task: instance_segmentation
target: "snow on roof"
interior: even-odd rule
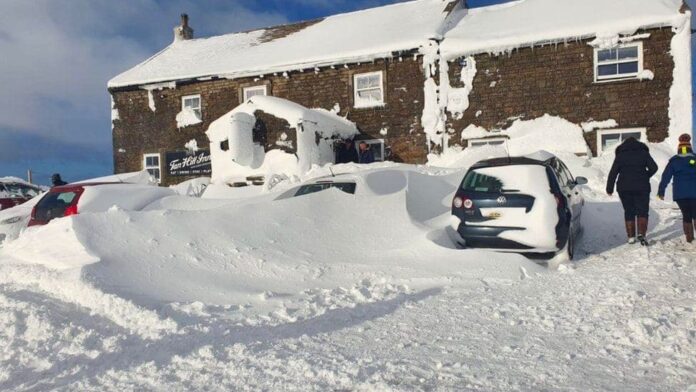
[[[392,52],[416,49],[435,36],[446,15],[444,11],[449,1],[443,0],[417,0],[328,17],[323,20],[248,32],[175,42],[149,59],[109,81],[108,87],[112,88],[210,76],[241,77],[359,61],[366,61],[381,57],[391,56]]]
[[[502,53],[520,47],[579,38],[604,37],[635,33],[637,29],[680,25],[685,17],[680,12],[683,0],[519,0],[499,5],[459,11],[461,19],[451,30],[446,33],[441,48],[442,56],[449,60],[463,56],[481,53]]]

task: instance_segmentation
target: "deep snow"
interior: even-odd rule
[[[116,210],[64,219],[28,232],[0,248],[0,390],[583,390],[675,391],[696,384],[696,334],[694,249],[681,244],[680,219],[670,203],[654,202],[651,235],[657,242],[650,250],[624,244],[619,201],[600,193],[611,156],[590,161],[569,154],[563,156],[575,174],[590,178],[584,220],[586,230],[578,261],[550,270],[518,256],[454,249],[444,233],[452,195],[464,171],[381,163],[366,172],[351,164],[334,167],[361,179],[362,191],[353,196],[333,190],[296,198],[276,198],[296,183],[283,183],[257,196],[223,200],[171,196],[140,212]],[[668,155],[654,146],[659,163]],[[327,168],[315,168],[314,176],[329,174]]]

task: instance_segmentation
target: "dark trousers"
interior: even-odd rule
[[[676,200],[677,203],[682,212],[683,218],[684,223],[692,223],[696,218],[696,199],[684,199],[682,200]]]
[[[633,221],[637,217],[647,218],[649,215],[649,210],[650,192],[636,191],[627,191],[625,192],[619,192],[619,196],[621,200],[624,209],[626,221]]]

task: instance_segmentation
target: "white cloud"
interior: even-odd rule
[[[98,0],[0,0],[0,133],[12,129],[40,137],[90,144],[110,144],[109,101],[106,85],[108,79],[143,60],[172,41],[172,28],[178,23],[179,15],[183,10],[191,14],[193,26],[198,34],[216,34],[286,22],[285,17],[277,13],[253,12],[236,1],[213,0],[205,2],[190,0],[177,0],[162,2],[151,0],[118,1]]]

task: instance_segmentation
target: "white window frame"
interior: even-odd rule
[[[263,90],[263,96],[267,96],[268,94],[268,90],[267,85],[263,84],[265,85],[260,85],[244,87],[242,93],[243,98],[243,102],[247,102],[251,97],[248,96],[248,93],[254,91],[258,91]]]
[[[148,154],[143,154],[143,170],[147,170],[149,174],[149,170],[155,169],[159,170],[160,175],[158,177],[150,173],[151,176],[156,179],[158,184],[161,183],[162,175],[162,161],[161,154],[157,153],[146,153]],[[158,165],[157,167],[153,166],[148,166],[147,161],[148,158],[152,158],[155,157],[158,159]]]
[[[622,128],[620,129],[603,129],[597,130],[596,140],[597,144],[597,155],[600,156],[607,152],[612,151],[609,149],[605,150],[602,146],[602,136],[616,134],[621,135],[629,133],[641,133],[640,142],[647,142],[647,128]],[[614,148],[618,147],[618,145],[615,147]],[[622,143],[623,141],[619,142]]]
[[[353,75],[354,104],[354,108],[359,109],[385,106],[384,71],[375,71],[377,72],[362,73]],[[358,89],[358,79],[368,77],[374,76],[378,75],[380,80],[379,87],[381,95],[381,101],[373,101],[367,104],[359,102],[359,92],[365,90],[371,90],[376,88],[365,89],[361,90]]]
[[[595,83],[601,83],[615,81],[635,79],[641,74],[644,69],[643,41],[637,41],[629,43],[617,45],[616,47],[610,48],[594,48],[594,61],[593,65],[594,69],[594,79]],[[598,55],[600,51],[614,49],[629,48],[632,47],[637,47],[638,51],[638,68],[637,72],[628,74],[621,74],[605,76],[599,76],[598,72],[600,65],[618,64],[635,62],[637,59],[623,60],[613,60],[600,63]]]
[[[481,146],[474,146],[471,144],[475,143],[479,143],[484,142],[488,145],[490,145],[490,142],[497,142],[501,141],[505,143],[510,139],[503,137],[491,137],[489,138],[477,138],[467,139],[468,147],[470,148],[474,148],[483,147]]]
[[[200,94],[194,94],[196,95],[191,95],[183,96],[181,100],[181,108],[182,112],[186,107],[187,106],[185,104],[186,100],[194,99],[198,99],[198,107],[191,107],[194,111],[200,120],[202,120],[202,99]]]
[[[371,148],[376,145],[379,145],[380,151],[381,160],[379,160],[375,156],[375,162],[386,162],[385,149],[385,143],[384,139],[370,139],[366,140],[356,140],[354,143],[359,155],[360,149],[359,147],[362,142],[366,143]],[[373,152],[374,155],[374,149]]]

